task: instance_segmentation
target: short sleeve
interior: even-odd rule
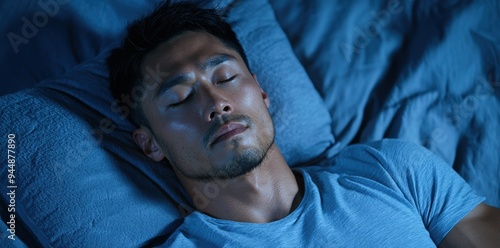
[[[455,225],[480,203],[484,201],[484,197],[478,196],[468,184],[447,164],[439,157],[419,145],[397,140],[385,140],[364,145],[356,145],[346,152],[360,164],[358,170],[363,170],[366,176],[376,180],[402,195],[406,205],[414,209],[420,216],[433,241],[438,244]]]

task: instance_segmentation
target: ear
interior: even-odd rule
[[[260,88],[260,83],[258,82],[256,74],[252,74],[255,80],[259,86],[261,91],[261,94],[265,103],[268,108],[270,107],[270,102],[269,98],[267,94],[262,88],[261,86]]]
[[[143,152],[145,155],[158,162],[164,159],[165,156],[159,147],[159,146],[155,139],[149,130],[141,126],[140,128],[136,129],[133,133],[133,137],[135,142]]]

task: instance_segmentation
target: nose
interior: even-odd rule
[[[228,99],[224,94],[216,89],[211,89],[206,89],[206,94],[203,114],[203,118],[208,122],[212,121],[215,118],[220,115],[229,114],[234,110]]]

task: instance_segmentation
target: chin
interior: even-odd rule
[[[209,169],[202,174],[197,174],[199,175],[191,178],[204,181],[212,181],[216,179],[222,180],[233,179],[245,175],[261,165],[268,152],[274,143],[274,136],[268,136],[268,138],[260,140],[256,139],[247,139],[243,137],[235,137],[226,144],[226,146],[220,146],[210,159]]]
[[[212,161],[211,171],[210,171],[205,179],[209,178],[214,179],[232,179],[246,174],[259,166],[262,162],[268,150],[261,147],[242,148],[240,147],[237,151],[231,152],[231,154],[224,157],[224,159],[217,159]]]

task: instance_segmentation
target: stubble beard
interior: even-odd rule
[[[235,137],[230,141],[235,153],[232,160],[228,162],[216,161],[207,161],[209,164],[208,168],[202,171],[199,171],[194,168],[188,168],[182,165],[184,164],[195,164],[195,161],[189,161],[189,158],[184,158],[170,154],[170,164],[180,172],[184,176],[187,178],[203,182],[210,182],[216,180],[226,180],[233,179],[246,174],[250,172],[261,165],[275,141],[275,134],[274,125],[271,124],[272,128],[271,132],[266,134],[258,138],[258,146],[249,148],[240,149],[240,144],[241,138]],[[241,115],[237,115],[233,116],[224,116],[223,121],[227,122],[231,120],[244,122],[251,126],[255,124],[249,117]],[[213,125],[203,141],[203,145],[208,147],[210,138],[221,126]]]
[[[211,181],[215,179],[222,180],[226,180],[236,178],[240,176],[244,175],[250,172],[261,165],[268,152],[274,141],[273,137],[270,142],[263,143],[257,148],[253,148],[247,149],[237,154],[233,160],[227,163],[222,164],[214,162],[212,165],[211,175],[207,177],[198,177],[197,180],[206,181],[208,180]],[[232,141],[236,149],[238,148],[238,140],[236,139]]]
[[[237,153],[231,161],[224,163],[220,161],[211,161],[209,169],[202,172],[199,172],[191,170],[187,170],[181,164],[186,161],[179,158],[170,160],[171,165],[179,170],[185,177],[202,182],[210,182],[216,180],[226,180],[233,179],[246,174],[250,172],[261,165],[268,152],[274,143],[274,131],[271,137],[267,136],[262,139],[259,139],[259,143],[258,147],[250,148],[245,149]],[[238,150],[239,144],[239,138],[235,138],[231,142],[235,150]]]

